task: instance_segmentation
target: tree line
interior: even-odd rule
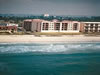
[[[60,21],[65,20],[78,21],[83,21],[87,22],[88,21],[93,22],[91,21],[96,22],[100,22],[100,16],[89,16],[91,17],[83,16],[52,16],[46,17],[42,15],[40,16],[31,16],[33,15],[29,16],[20,16],[22,17],[18,16],[4,16],[0,15],[0,20],[2,20],[6,22],[10,22],[19,23],[24,21],[22,20],[29,19],[38,19],[51,20],[56,19]]]

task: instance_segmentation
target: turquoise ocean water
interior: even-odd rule
[[[100,43],[83,43],[65,44],[32,44],[34,43],[26,44],[15,44],[1,43],[0,46],[0,75],[100,75]]]

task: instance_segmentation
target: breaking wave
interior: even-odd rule
[[[0,46],[0,53],[31,53],[29,52],[34,53],[66,53],[64,54],[69,53],[87,53],[96,52],[100,52],[100,43],[82,43],[78,44],[80,43],[76,44],[15,44],[1,43]]]

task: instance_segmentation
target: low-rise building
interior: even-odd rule
[[[66,21],[66,20],[59,22],[61,21],[55,20],[49,21],[38,19],[35,19],[31,20],[24,20],[24,25],[23,26],[26,31],[39,32],[80,32],[80,22],[76,21]]]
[[[17,30],[18,24],[8,23],[1,23],[0,26],[0,32],[17,32]]]
[[[83,27],[82,30],[83,28],[82,32],[100,32],[100,22],[82,22]]]
[[[24,26],[23,26],[26,31],[39,32],[63,32],[74,33],[85,32],[89,33],[90,32],[100,32],[100,22],[86,22],[72,21],[65,20],[61,21],[59,21],[55,19],[51,21],[49,21],[38,19],[33,19],[29,20],[24,20]]]
[[[80,30],[80,22],[76,21],[66,21],[58,22],[60,21],[55,22],[49,21],[43,21],[41,25],[41,32],[79,32]]]

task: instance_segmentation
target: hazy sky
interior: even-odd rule
[[[0,0],[0,13],[3,14],[43,14],[47,13],[53,15],[78,15],[93,16],[100,16],[100,0]]]

